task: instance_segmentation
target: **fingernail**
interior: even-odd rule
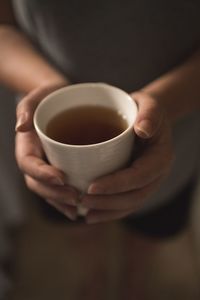
[[[136,125],[136,129],[140,137],[145,138],[150,138],[152,134],[153,129],[152,126],[151,122],[148,120],[143,120]]]
[[[102,194],[103,192],[103,191],[100,185],[95,184],[91,184],[88,189],[87,193],[93,195],[98,194]]]
[[[20,130],[22,126],[26,123],[28,118],[28,114],[27,113],[24,113],[20,114],[17,120],[17,122],[15,128],[16,131]]]
[[[64,186],[65,183],[64,182],[61,178],[57,177],[54,177],[50,179],[50,182],[55,185],[62,186]]]

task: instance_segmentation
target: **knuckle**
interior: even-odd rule
[[[26,156],[20,157],[20,156],[16,154],[16,159],[19,170],[23,173],[28,173],[27,170],[27,163],[29,160]]]
[[[21,112],[21,108],[22,104],[21,106],[22,100],[17,104],[16,109],[16,113],[17,115]]]
[[[21,159],[17,157],[17,156],[16,154],[16,159],[19,170],[24,173],[24,164],[22,159],[21,161]]]
[[[22,99],[18,104],[16,108],[16,115],[18,116],[25,111],[26,107],[26,103],[25,99]]]
[[[26,185],[29,189],[33,191],[34,189],[33,179],[27,175],[24,176],[24,177]]]
[[[37,174],[34,175],[36,175],[38,179],[43,180],[47,179],[46,178],[46,176],[44,176],[44,172],[42,168],[40,166],[37,170]]]

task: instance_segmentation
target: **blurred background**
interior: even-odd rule
[[[14,155],[15,98],[13,94],[1,87],[0,92],[1,106],[0,115],[0,239],[0,300],[51,300],[58,299],[80,300],[84,299],[91,300],[119,300],[123,299],[148,300],[200,300],[200,181],[194,197],[194,203],[188,228],[177,236],[170,239],[162,240],[144,237],[132,232],[127,231],[116,222],[100,225],[83,225],[78,224],[66,226],[63,222],[51,222],[42,215],[36,202],[30,200],[31,196],[24,184],[21,175],[16,166]]]

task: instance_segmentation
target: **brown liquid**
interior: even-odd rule
[[[46,130],[46,134],[52,139],[61,143],[67,144],[78,145],[83,145],[94,144],[106,141],[115,137],[124,131],[127,127],[127,122],[125,118],[119,113],[115,110],[109,108],[98,106],[81,106],[81,107],[69,109],[55,116],[48,124]]]

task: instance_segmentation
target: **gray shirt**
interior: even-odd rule
[[[38,48],[49,60],[53,65],[67,75],[73,83],[98,81],[105,82],[115,85],[129,92],[137,90],[182,62],[199,46],[200,34],[200,0],[192,0],[159,1],[137,0],[104,0],[100,1],[88,0],[58,1],[42,0],[13,0],[14,9],[19,24],[23,30],[32,40]],[[160,189],[149,202],[147,206],[153,206],[160,202],[166,201],[187,182],[196,171],[199,162],[200,144],[199,134],[200,126],[200,112],[195,113],[182,119],[174,128],[174,145],[177,159],[169,176]]]

